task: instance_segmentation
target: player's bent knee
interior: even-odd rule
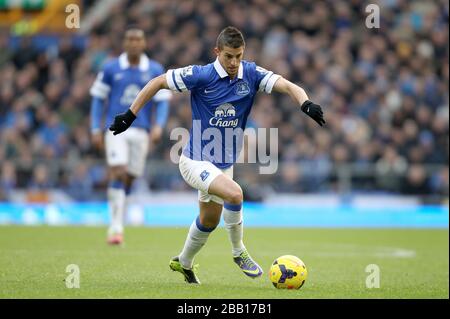
[[[221,198],[226,202],[235,205],[241,204],[243,200],[243,193],[241,187],[235,182],[227,176],[222,175],[214,179],[208,189],[208,193],[215,195]]]
[[[116,166],[110,168],[110,179],[113,180],[120,180],[124,182],[127,180],[128,175],[127,170],[125,166]]]
[[[234,205],[238,205],[242,203],[243,201],[243,192],[240,186],[236,184],[236,187],[232,187],[234,188],[230,190],[230,194],[227,199],[226,197],[226,202],[227,202]]]

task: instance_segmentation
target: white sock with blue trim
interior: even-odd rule
[[[205,244],[210,234],[215,228],[208,228],[202,225],[198,216],[195,221],[191,225],[182,251],[179,255],[179,259],[182,266],[187,269],[191,269],[193,265],[193,260],[196,255]]]
[[[225,227],[227,230],[232,247],[232,251],[233,257],[239,256],[245,249],[243,242],[243,229],[242,208],[242,204],[236,205],[224,203],[222,214],[225,222]]]

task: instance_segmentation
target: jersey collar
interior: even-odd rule
[[[149,67],[150,63],[150,61],[148,57],[144,54],[141,54],[139,64],[139,69],[142,71],[147,71]],[[119,64],[121,69],[126,69],[130,67],[130,65],[126,53],[122,53],[119,57]]]
[[[217,57],[213,65],[216,71],[222,79],[223,78],[227,76],[228,76],[227,72],[224,70]],[[243,65],[241,61],[238,71],[238,75],[236,76],[240,79],[244,78],[243,77]]]

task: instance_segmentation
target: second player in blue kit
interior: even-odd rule
[[[142,88],[152,79],[164,73],[163,67],[144,53],[145,45],[145,35],[141,29],[131,26],[126,30],[123,44],[125,52],[118,57],[106,62],[90,90],[92,96],[91,117],[91,131],[93,142],[100,150],[105,150],[108,167],[108,176],[109,182],[107,194],[111,219],[108,235],[108,244],[119,244],[123,243],[124,220],[127,204],[127,197],[130,192],[134,179],[141,176],[144,171],[148,150],[149,140],[155,143],[159,141],[167,119],[169,106],[168,101],[171,96],[170,90],[162,90],[144,105],[141,115],[127,132],[119,137],[113,137],[112,133],[106,129],[113,121],[115,115],[128,109]],[[156,105],[156,120],[152,123],[152,105]]]

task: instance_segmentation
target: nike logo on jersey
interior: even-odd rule
[[[216,91],[218,89],[209,90],[205,89],[204,92],[206,94]]]

